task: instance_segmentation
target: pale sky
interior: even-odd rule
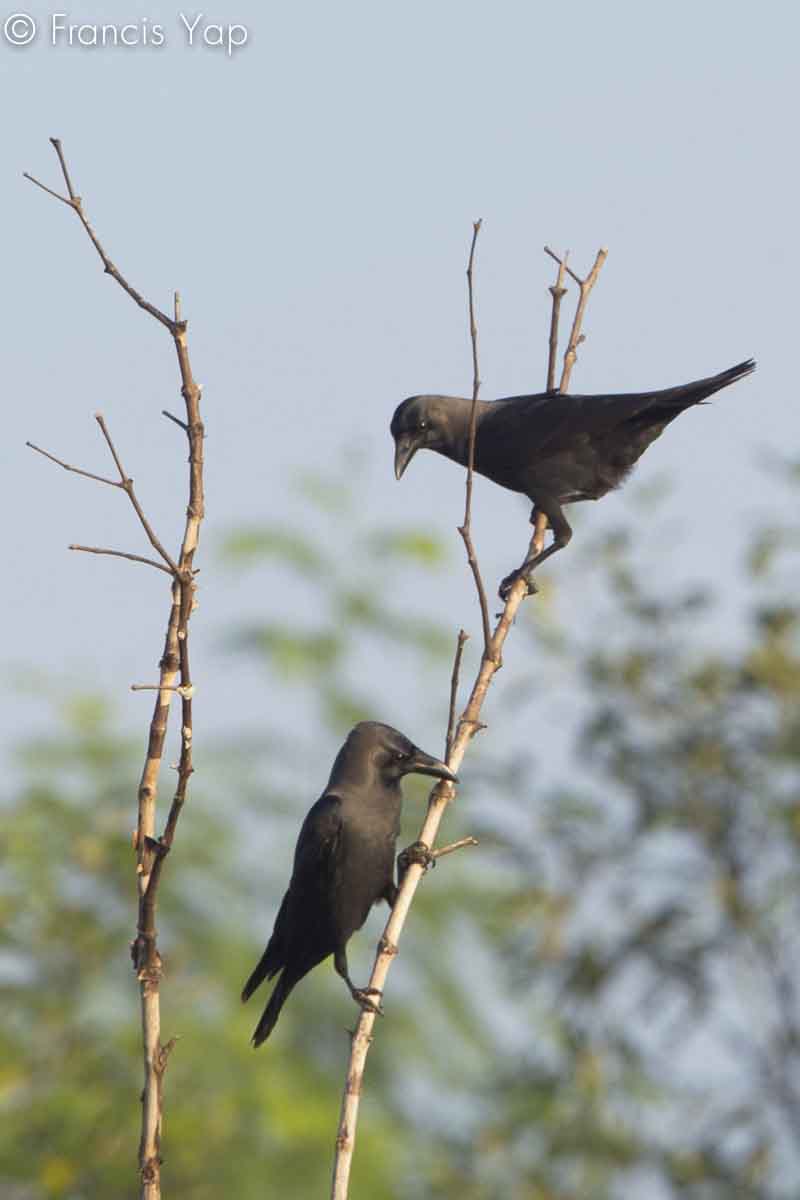
[[[112,259],[150,300],[167,308],[174,287],[182,292],[196,375],[204,386],[208,519],[198,563],[204,568],[193,646],[199,728],[233,729],[275,704],[261,676],[220,652],[220,634],[254,612],[302,611],[308,599],[266,579],[257,597],[214,569],[210,549],[237,523],[292,519],[298,501],[288,482],[300,464],[337,474],[349,446],[375,455],[363,507],[375,521],[426,526],[452,539],[454,567],[407,602],[451,623],[476,627],[474,603],[455,530],[463,500],[463,474],[433,455],[419,455],[401,485],[393,480],[388,422],[399,399],[420,391],[470,392],[464,270],[473,218],[484,218],[475,271],[484,398],[543,388],[551,266],[541,247],[571,248],[574,267],[587,270],[601,244],[610,254],[591,303],[573,391],[637,390],[686,382],[755,355],[758,374],[674,424],[637,469],[641,483],[667,472],[675,485],[667,507],[678,534],[653,557],[665,580],[688,574],[735,591],[743,531],[784,497],[755,464],[766,449],[797,455],[798,409],[789,368],[796,331],[798,172],[796,148],[798,9],[795,4],[455,3],[228,4],[203,19],[246,26],[248,43],[231,55],[201,43],[189,48],[179,8],[154,1],[147,9],[114,5],[114,22],[164,27],[163,46],[95,47],[49,43],[53,8],[31,5],[39,36],[26,48],[0,43],[3,112],[3,308],[7,423],[3,441],[2,504],[8,533],[4,665],[27,664],[116,694],[125,726],[143,731],[150,702],[127,692],[130,681],[154,679],[166,612],[163,577],[144,568],[66,552],[72,541],[148,552],[123,496],[68,475],[24,449],[27,438],[101,475],[111,471],[92,414],[101,408],[152,521],[171,547],[181,531],[185,492],[182,436],[158,414],[179,404],[171,340],[107,279],[74,216],[21,178],[26,169],[56,188],[61,182],[48,136],[61,137],[77,189]],[[476,490],[475,535],[487,577],[495,581],[519,560],[526,543],[526,510],[510,495],[482,483]],[[4,689],[3,729],[11,741],[35,728],[42,710]],[[618,522],[625,500],[583,506],[580,537]],[[413,717],[413,684],[407,680],[384,714],[423,741]],[[109,22],[109,5],[81,4],[69,13],[70,22]]]

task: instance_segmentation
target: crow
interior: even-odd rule
[[[362,1009],[381,1011],[368,997],[375,989],[359,989],[350,980],[345,947],[352,934],[363,926],[371,907],[382,898],[393,907],[398,889],[394,881],[394,859],[402,806],[401,779],[412,772],[457,782],[457,777],[442,762],[418,749],[407,737],[388,725],[366,720],[353,727],[335,760],[327,787],[305,817],[295,849],[293,873],[276,918],[272,935],[262,956],[242,990],[243,1003],[263,981],[281,973],[251,1040],[256,1048],[271,1034],[283,1005],[294,986],[316,965],[333,953],[335,968]]]
[[[553,542],[545,549],[535,545],[520,567],[503,580],[499,594],[505,601],[513,583],[520,578],[528,580],[533,569],[568,543],[573,533],[561,505],[601,497],[624,481],[643,452],[680,413],[755,370],[755,362],[751,358],[719,374],[673,388],[639,393],[582,396],[549,392],[477,403],[474,469],[505,488],[524,494],[532,501],[531,524],[541,512],[553,530]],[[395,476],[399,480],[417,450],[430,448],[464,466],[468,464],[471,399],[438,395],[418,395],[404,400],[396,409],[390,426],[395,443]]]

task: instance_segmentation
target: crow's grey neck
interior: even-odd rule
[[[436,449],[462,466],[467,466],[469,454],[469,432],[473,401],[470,397],[438,397],[446,403],[446,421],[440,422],[440,430],[446,441]],[[476,420],[476,432],[486,411],[490,406],[488,402],[479,399],[477,403]]]

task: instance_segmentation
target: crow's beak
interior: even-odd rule
[[[394,467],[396,479],[399,480],[402,476],[409,463],[419,447],[419,443],[410,435],[400,435],[396,438],[395,457]]]
[[[407,773],[414,773],[432,776],[454,783],[458,783],[458,778],[444,763],[425,753],[416,749],[407,767]]]

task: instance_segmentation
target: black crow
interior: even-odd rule
[[[333,953],[335,969],[347,984],[354,999],[364,1008],[381,1011],[368,997],[371,989],[357,989],[349,977],[346,948],[350,936],[363,925],[372,906],[383,898],[393,907],[397,893],[394,875],[396,841],[399,833],[402,796],[400,784],[404,774],[417,773],[457,782],[457,777],[441,762],[418,749],[407,737],[388,725],[364,721],[353,728],[336,757],[326,789],[307,814],[296,844],[292,877],[280,907],[269,943],[241,993],[245,1002],[262,981],[281,973],[251,1040],[256,1048],[268,1037],[291,990],[318,963]]]
[[[581,396],[550,392],[477,403],[474,470],[502,486],[527,496],[533,504],[530,522],[534,523],[538,511],[545,515],[553,531],[553,544],[526,559],[501,585],[500,594],[504,600],[516,578],[528,578],[533,568],[568,543],[573,533],[561,506],[581,500],[597,499],[621,484],[648,446],[678,414],[755,370],[755,362],[750,359],[714,376],[664,390],[626,394]],[[468,460],[471,399],[437,395],[421,395],[408,398],[397,407],[390,426],[395,443],[395,474],[399,480],[417,450],[428,447],[466,467]]]

